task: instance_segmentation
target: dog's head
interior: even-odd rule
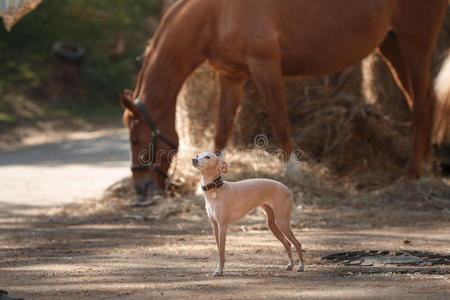
[[[192,160],[192,165],[202,173],[207,173],[219,171],[221,173],[227,173],[228,169],[228,166],[226,162],[216,155],[210,152],[202,152],[194,157]]]

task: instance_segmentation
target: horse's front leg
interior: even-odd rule
[[[219,99],[219,109],[216,127],[215,142],[215,151],[220,152],[224,149],[231,135],[234,121],[237,110],[242,98],[242,91],[245,80],[241,78],[237,78],[226,76],[221,74],[219,77],[220,90]]]
[[[251,74],[255,82],[265,101],[267,108],[267,112],[270,119],[273,131],[284,153],[284,159],[288,161],[293,151],[293,146],[291,136],[291,125],[289,120],[285,98],[285,93],[283,76],[280,61],[276,59],[272,60],[260,59],[250,59],[249,66]]]

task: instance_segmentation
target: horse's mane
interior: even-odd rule
[[[152,44],[158,44],[159,41],[162,34],[165,30],[172,22],[178,15],[178,14],[185,6],[190,0],[179,0],[173,4],[168,10],[163,17],[157,31],[152,39],[149,40],[149,44],[146,51],[146,55]]]
[[[165,14],[162,19],[157,31],[153,37],[148,40],[147,45],[145,52],[145,57],[144,62],[142,66],[138,75],[137,84],[136,86],[137,88],[134,93],[135,99],[139,93],[142,83],[144,71],[146,70],[149,60],[152,48],[158,44],[161,38],[161,36],[165,31],[165,30],[172,22],[178,15],[179,11],[181,11],[190,0],[179,0],[173,4]]]

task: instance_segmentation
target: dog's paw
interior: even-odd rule
[[[285,267],[285,271],[286,270],[290,271],[293,270],[294,265],[290,263]]]
[[[223,271],[220,270],[216,270],[213,274],[214,277],[219,277],[223,275]]]
[[[298,267],[297,270],[299,272],[304,272],[304,263],[302,262],[300,262]]]

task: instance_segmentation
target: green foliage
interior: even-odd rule
[[[109,106],[117,106],[117,96],[123,89],[132,87],[132,78],[137,72],[135,59],[144,49],[151,34],[144,26],[146,19],[159,13],[159,0],[44,0],[38,8],[24,17],[9,33],[0,25],[0,108],[2,115],[0,122],[10,121],[5,108],[13,107],[5,102],[12,98],[3,96],[10,91],[20,95],[25,94],[37,101],[45,102],[45,98],[63,98],[47,105],[60,105],[59,110],[75,114],[83,114],[83,107],[96,112],[95,106],[102,108]],[[74,41],[83,46],[87,51],[86,59],[80,68],[79,92],[74,95],[75,99],[67,99],[51,88],[53,79],[59,67],[52,51],[52,45],[57,41]],[[114,43],[121,38],[126,40],[125,53],[116,59],[112,59],[108,52]],[[105,109],[110,112],[115,110]]]

